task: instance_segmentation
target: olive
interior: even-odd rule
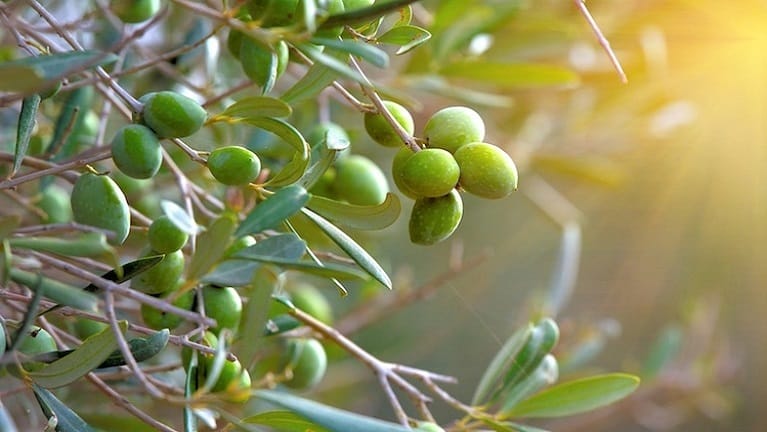
[[[430,198],[426,197],[417,199],[413,207],[409,222],[409,232],[411,241],[415,244],[424,245],[431,245],[447,239],[457,228],[462,218],[463,212],[463,206],[461,198],[455,189],[443,197]]]
[[[421,197],[439,197],[447,194],[457,185],[460,174],[459,167],[452,154],[445,150],[434,148],[427,148],[411,155],[404,163],[399,173],[400,178],[408,190]]]
[[[364,126],[369,136],[376,142],[387,147],[398,147],[403,145],[403,141],[392,126],[386,120],[382,114],[369,112],[364,115]],[[406,108],[392,101],[384,101],[383,103],[396,122],[409,134],[412,135],[415,127],[413,118]]]
[[[184,322],[184,318],[170,312],[162,311],[142,302],[140,312],[143,322],[149,327],[153,329],[160,330],[166,328],[171,330],[176,328]],[[177,297],[172,301],[172,305],[185,310],[191,310],[194,303],[195,294],[193,290],[185,292]],[[175,290],[163,297],[166,298],[176,295]]]
[[[152,130],[142,125],[134,124],[124,126],[118,130],[111,143],[111,152],[113,161],[119,170],[130,177],[140,179],[147,179],[153,177],[159,170],[162,163],[162,149],[158,139]]]
[[[218,333],[221,329],[226,328],[237,331],[242,313],[242,301],[240,295],[234,288],[228,287],[220,287],[208,285],[203,288],[202,293],[203,303],[206,316],[216,320],[217,326],[211,329],[213,332]]]
[[[149,294],[160,294],[174,291],[177,287],[183,273],[185,261],[183,253],[179,250],[165,254],[163,260],[142,273],[131,279],[131,287],[139,291]],[[150,252],[144,256],[155,255],[158,252]]]
[[[224,185],[242,185],[250,183],[257,179],[261,169],[261,162],[257,155],[251,151],[243,147],[237,146],[226,146],[214,150],[209,156],[207,162],[207,166],[214,178]]]
[[[181,249],[186,243],[188,239],[188,234],[180,228],[167,216],[163,215],[154,220],[150,225],[148,232],[148,238],[151,249],[160,253],[170,253]]]
[[[144,95],[140,100],[144,105],[141,115],[142,122],[151,129],[161,138],[179,138],[188,136],[193,134],[201,128],[207,118],[207,114],[204,108],[194,100],[173,91],[161,91]]]
[[[72,210],[70,204],[70,193],[62,187],[55,184],[51,184],[43,190],[40,200],[37,205],[46,215],[43,222],[50,223],[64,223],[69,222],[73,219]]]
[[[424,136],[427,142],[428,147],[444,149],[454,154],[462,145],[474,142],[481,142],[485,136],[485,125],[480,115],[475,111],[470,108],[461,106],[454,106],[445,108],[433,114],[424,127]]]
[[[125,23],[139,23],[148,20],[157,14],[161,6],[160,0],[112,0],[110,7],[117,17]]]
[[[383,202],[389,189],[385,175],[375,163],[366,157],[358,155],[352,155],[336,161],[336,176],[333,183],[333,189],[340,198],[356,205],[377,205]]]
[[[77,178],[71,193],[70,202],[74,221],[79,223],[96,227],[110,231],[115,235],[109,240],[114,244],[122,244],[128,235],[130,227],[130,211],[125,196],[117,184],[110,178],[104,175],[98,175],[91,173],[86,173]]]
[[[309,389],[317,385],[324,376],[327,368],[327,355],[322,345],[316,339],[298,339],[289,341],[288,350],[290,361],[288,366],[293,376],[288,380],[283,383],[290,388],[305,390]]]
[[[463,189],[470,193],[484,198],[497,199],[505,197],[517,188],[518,174],[517,169],[511,157],[498,147],[488,143],[471,143],[463,146],[457,150],[454,156],[460,168],[460,184]]]
[[[298,308],[322,322],[330,325],[333,321],[333,312],[330,304],[321,291],[311,284],[305,283],[299,283],[289,289],[291,302]]]

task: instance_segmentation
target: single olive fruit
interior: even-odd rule
[[[79,339],[84,340],[93,335],[100,332],[109,326],[103,322],[102,322],[80,317],[79,317],[74,321],[73,328],[74,332]]]
[[[400,192],[409,198],[413,199],[417,199],[419,196],[407,186],[402,178],[402,172],[406,161],[415,154],[408,146],[403,146],[395,155],[392,162],[391,172],[393,181]]]
[[[160,10],[161,4],[160,0],[113,0],[110,5],[110,7],[117,17],[122,21],[126,23],[139,23],[150,19]]]
[[[452,190],[446,196],[434,198],[420,198],[415,201],[409,221],[409,231],[411,242],[421,245],[431,245],[447,239],[457,228],[462,218],[463,212],[463,204],[459,194],[456,190]]]
[[[292,378],[284,382],[285,385],[291,388],[304,390],[309,389],[317,385],[324,376],[327,368],[327,355],[322,345],[316,339],[298,339],[289,341],[288,352],[290,357],[289,368],[292,372]]]
[[[230,361],[225,361],[217,380],[213,387],[211,389],[212,392],[220,392],[227,391],[231,385],[237,386],[241,385],[239,379],[243,372],[243,369],[239,360]],[[206,372],[209,372],[213,368],[214,356],[205,356],[205,364]]]
[[[125,197],[118,185],[110,178],[104,175],[98,175],[91,173],[85,173],[76,180],[70,196],[70,202],[74,221],[82,224],[96,227],[111,231],[114,235],[109,241],[114,244],[122,244],[128,236],[130,225],[130,210]]]
[[[273,84],[286,70],[289,60],[289,50],[287,44],[283,41],[278,41],[272,49],[249,37],[243,37],[238,48],[238,57],[245,75],[261,88],[269,83]]]
[[[202,289],[203,304],[206,315],[217,321],[217,326],[210,330],[217,334],[222,328],[227,328],[237,331],[242,313],[242,300],[237,291],[231,287],[220,287],[208,285]]]
[[[201,338],[197,333],[191,340],[207,347],[215,348],[218,343],[218,339],[216,335],[210,331],[205,331]],[[192,354],[192,348],[185,346],[182,348],[181,355],[182,365],[187,372],[189,370]],[[209,354],[198,352],[198,370],[204,370],[206,365],[205,362],[206,358],[213,356]]]
[[[336,193],[334,189],[335,179],[337,175],[335,167],[329,167],[318,180],[314,184],[309,191],[314,195],[317,195],[333,199],[337,198],[336,197]]]
[[[384,201],[389,190],[388,184],[385,175],[375,163],[366,157],[358,155],[352,155],[336,161],[336,177],[333,184],[333,189],[340,198],[356,205],[378,205]]]
[[[186,243],[188,239],[188,233],[179,228],[168,216],[164,215],[154,220],[150,225],[148,232],[148,238],[151,249],[160,253],[170,253],[181,249]]]
[[[398,147],[403,145],[403,141],[396,132],[394,128],[388,123],[382,114],[369,112],[364,114],[364,126],[369,136],[376,142],[387,147]],[[414,121],[408,110],[404,107],[392,101],[384,101],[383,103],[394,119],[408,134],[412,135],[414,131]]]
[[[132,288],[145,293],[154,295],[168,293],[176,289],[183,273],[185,262],[184,254],[179,250],[165,254],[163,260],[147,270],[131,279],[131,286]],[[151,251],[143,256],[149,256],[158,254],[157,252]]]
[[[434,423],[430,422],[418,422],[415,431],[426,432],[445,432],[445,430],[438,425]]]
[[[425,125],[423,133],[428,147],[445,149],[451,153],[455,153],[463,145],[474,142],[480,142],[484,140],[485,134],[485,125],[481,117],[477,112],[470,108],[461,106],[453,106],[451,107],[443,108],[432,115]]]
[[[434,148],[427,148],[411,155],[404,163],[399,173],[400,178],[408,190],[422,197],[439,197],[447,194],[457,185],[460,174],[460,169],[452,154],[446,150]]]
[[[195,101],[178,93],[171,91],[161,91],[144,95],[140,100],[144,105],[141,115],[143,123],[151,129],[161,138],[179,138],[191,135],[198,131],[204,123],[207,117],[207,113],[203,107]]]
[[[323,122],[314,127],[307,136],[307,141],[313,149],[322,146],[329,149],[337,149],[346,145],[345,149],[338,153],[338,156],[346,155],[348,153],[350,140],[348,134],[342,126],[332,122]]]
[[[460,184],[463,189],[470,193],[484,198],[497,199],[505,197],[517,188],[518,178],[517,168],[510,156],[498,147],[491,144],[478,142],[465,145],[453,154],[460,168]]]
[[[158,330],[166,328],[171,330],[176,328],[184,322],[184,318],[169,312],[162,311],[142,302],[140,309],[140,313],[143,321],[147,327]],[[185,310],[191,310],[193,306],[195,297],[193,290],[189,290],[178,296],[172,301],[172,305]],[[164,296],[165,299],[175,295],[175,291]]]
[[[298,16],[299,10],[299,0],[251,0],[246,5],[248,11],[252,19],[260,21],[261,27],[268,27],[287,26],[293,24]]]
[[[43,222],[50,223],[64,223],[69,222],[73,219],[72,210],[70,204],[70,193],[62,187],[55,184],[52,184],[43,189],[40,200],[37,205],[46,215]]]
[[[18,351],[29,356],[33,356],[44,353],[55,351],[58,349],[55,341],[48,331],[36,326],[32,326],[22,341],[17,347]]]
[[[139,124],[133,124],[124,126],[118,130],[111,143],[111,152],[113,161],[119,170],[128,176],[138,179],[147,179],[153,177],[160,169],[162,162],[162,150],[158,138],[151,129]]]
[[[214,178],[224,185],[243,185],[254,181],[257,179],[261,169],[261,162],[257,155],[248,149],[240,146],[227,146],[216,149],[209,155],[207,163],[209,169]]]
[[[331,305],[321,291],[311,284],[305,283],[299,283],[289,289],[291,301],[297,308],[307,313],[325,324],[331,324],[333,321],[333,313]]]

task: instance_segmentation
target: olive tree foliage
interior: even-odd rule
[[[489,363],[470,401],[451,396],[452,376],[383,360],[355,344],[347,335],[381,315],[375,312],[335,318],[327,296],[347,296],[349,289],[385,288],[379,297],[396,296],[396,288],[366,232],[387,228],[400,218],[407,218],[410,234],[401,234],[401,248],[424,247],[447,240],[462,222],[464,194],[500,200],[517,189],[517,167],[506,149],[485,141],[485,125],[475,108],[508,106],[509,98],[486,88],[559,88],[576,84],[578,76],[564,66],[485,60],[483,44],[528,7],[522,2],[295,0],[208,1],[170,0],[61,1],[13,0],[0,4],[0,154],[4,205],[0,213],[0,319],[0,360],[9,388],[0,398],[21,394],[39,405],[38,421],[61,431],[116,430],[126,425],[168,431],[212,427],[277,431],[540,430],[520,423],[520,419],[568,416],[609,404],[630,394],[639,384],[634,376],[614,372],[558,383],[558,363],[553,351],[560,336],[555,320],[543,317],[516,330]],[[310,391],[334,365],[331,345],[367,366],[391,407],[391,421],[369,417],[313,400]],[[591,29],[622,76],[617,60],[583,4],[575,1],[585,33]],[[452,106],[419,125],[410,112],[424,109],[422,95]],[[458,412],[457,420],[438,426],[429,408],[439,402]],[[0,427],[10,431],[27,422],[0,404]],[[391,169],[362,154],[375,146],[396,156]],[[564,221],[565,239],[578,243],[577,231]],[[561,282],[565,287],[575,271],[564,264]],[[415,294],[380,307],[397,307],[419,297]],[[413,200],[411,213],[403,212],[403,200]],[[462,269],[456,268],[435,280],[444,280]]]

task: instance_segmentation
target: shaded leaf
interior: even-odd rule
[[[65,404],[55,397],[56,396],[48,390],[33,383],[32,388],[35,396],[44,414],[49,418],[55,416],[57,419],[56,432],[97,432]]]
[[[211,224],[206,231],[201,234],[197,239],[197,247],[188,268],[187,280],[196,280],[207,273],[218,261],[223,255],[231,240],[233,234],[236,228],[237,219],[233,214],[225,213]]]
[[[89,257],[97,256],[108,253],[115,253],[114,248],[107,243],[106,236],[102,233],[86,233],[73,238],[49,237],[16,237],[8,239],[8,243],[13,247],[17,248],[48,252],[66,256]]]
[[[360,58],[380,68],[386,68],[389,64],[389,56],[382,50],[373,46],[366,42],[345,39],[341,40],[329,38],[315,37],[310,40],[314,44],[322,45],[330,49],[346,53]]]
[[[202,282],[224,286],[240,287],[249,284],[255,271],[262,265],[258,262],[240,259],[227,259],[219,264],[210,272],[205,275],[201,280]]]
[[[305,215],[313,222],[363,269],[375,279],[389,289],[392,289],[392,281],[377,261],[363,248],[344,232],[322,217],[315,213],[305,208],[300,211]]]
[[[327,430],[289,411],[270,411],[261,413],[242,419],[243,423],[267,426],[282,432],[326,432]]]
[[[346,78],[364,85],[367,83],[367,79],[347,65],[347,63],[333,56],[324,53],[315,46],[308,43],[296,45],[296,48],[313,61],[323,65],[342,77]]]
[[[563,383],[547,389],[522,402],[509,412],[509,416],[522,417],[558,417],[571,415],[589,411],[612,403],[624,398],[636,390],[640,381],[638,377],[626,374],[614,373],[583,378]]]
[[[394,11],[417,1],[418,0],[392,0],[386,2],[376,3],[369,7],[357,9],[339,14],[332,15],[321,24],[318,28],[329,28],[341,25],[350,25],[362,23],[382,16],[387,13]]]
[[[44,289],[44,296],[59,304],[82,310],[95,311],[98,303],[98,298],[90,293],[68,284],[34,273],[29,272],[16,268],[11,268],[9,273],[10,279],[17,283],[24,285],[34,291],[38,289]]]
[[[399,48],[396,52],[397,56],[408,52],[424,43],[431,38],[431,34],[427,30],[417,26],[409,25],[403,25],[394,27],[376,39],[380,43],[385,43],[399,46]]]
[[[301,156],[308,159],[310,150],[308,144],[298,130],[289,123],[281,119],[266,117],[243,118],[243,122],[270,132],[282,139],[292,147]]]
[[[385,228],[389,226],[395,222],[399,216],[401,211],[401,206],[399,198],[395,195],[388,192],[386,198],[383,203],[373,206],[359,206],[346,203],[319,196],[313,195],[309,201],[307,207],[329,220],[352,228],[366,230],[377,230]]]
[[[508,392],[504,396],[498,413],[502,415],[510,410],[521,401],[545,387],[554,384],[557,380],[559,376],[558,362],[553,355],[547,354],[533,371],[525,377]]]
[[[255,393],[256,397],[291,411],[308,420],[327,429],[331,432],[347,432],[354,431],[377,432],[407,432],[412,429],[400,425],[342,410],[285,393],[269,390],[260,390]]]
[[[7,91],[28,94],[44,89],[53,80],[58,80],[64,78],[70,73],[114,62],[118,58],[114,54],[90,50],[92,51],[78,51],[28,57],[0,63],[0,91]]]
[[[295,183],[300,179],[305,176],[310,160],[308,154],[295,153],[292,159],[274,176],[268,180],[267,184],[272,187],[287,186]]]
[[[458,78],[471,80],[505,89],[557,86],[571,86],[580,82],[577,74],[571,70],[560,66],[542,64],[522,63],[502,63],[473,60],[467,60],[448,64],[440,70],[442,75],[449,78]]]
[[[292,108],[282,100],[264,96],[255,96],[251,97],[247,97],[237,101],[225,109],[220,115],[212,117],[215,119],[219,117],[225,119],[226,117],[243,119],[259,117],[285,117],[290,116],[292,112]]]
[[[271,257],[290,259],[294,260],[303,256],[306,251],[306,242],[296,235],[290,233],[271,236],[237,252],[233,257],[239,258],[249,254]]]
[[[484,92],[459,86],[454,83],[449,82],[441,76],[431,75],[426,75],[422,76],[418,76],[408,79],[412,88],[430,92],[441,96],[446,97],[472,105],[482,105],[492,107],[507,108],[513,105],[513,99],[510,97],[496,94],[496,92]]]
[[[684,334],[681,328],[677,325],[669,325],[663,329],[652,346],[642,368],[642,375],[644,379],[652,378],[658,374],[680,351],[684,338]]]
[[[509,363],[512,362],[518,353],[525,345],[529,339],[533,328],[532,322],[512,334],[497,353],[486,369],[475,391],[472,401],[472,405],[480,405],[488,401],[489,397],[498,391],[498,386],[502,382],[502,378],[509,367]]]
[[[279,287],[281,280],[268,266],[263,266],[256,271],[248,285],[242,288],[241,292],[249,299],[244,306],[238,332],[238,338],[234,341],[233,351],[241,361],[244,368],[250,369],[254,365],[258,357],[262,339],[265,335],[264,329],[267,322],[270,309],[271,296],[275,288]]]
[[[33,94],[23,99],[18,121],[16,141],[13,164],[10,172],[7,177],[11,178],[19,169],[23,160],[27,153],[30,140],[35,125],[35,121],[39,106],[42,98],[37,94]]]
[[[299,211],[305,205],[309,198],[309,195],[303,187],[297,185],[294,185],[281,189],[265,200],[260,203],[249,213],[236,230],[235,235],[238,237],[249,234],[254,234],[273,227],[277,225]]]
[[[132,355],[137,362],[141,362],[149,359],[160,353],[168,344],[170,333],[168,329],[164,329],[154,333],[150,336],[145,338],[134,338],[128,341],[128,345]],[[100,369],[121,366],[127,364],[121,352],[118,348],[110,354],[108,358],[97,367]]]
[[[33,381],[39,385],[48,388],[62,387],[71,383],[93,370],[109,357],[113,350],[117,349],[117,340],[111,327],[107,327],[98,333],[88,338],[76,349],[64,357],[44,366],[40,369],[29,373]],[[127,321],[120,321],[119,327],[122,334],[127,330]]]
[[[330,68],[318,63],[314,63],[309,69],[304,76],[300,79],[280,97],[285,102],[291,104],[296,104],[314,97],[333,82],[336,78],[335,73]]]

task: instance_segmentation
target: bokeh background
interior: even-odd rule
[[[767,108],[767,4],[762,1],[592,1],[587,3],[625,68],[629,82],[623,85],[571,1],[533,1],[492,33],[492,43],[481,57],[501,61],[531,61],[567,66],[579,73],[579,85],[522,89],[471,81],[472,88],[513,99],[510,107],[479,106],[490,127],[489,138],[509,151],[521,167],[520,191],[497,203],[467,199],[464,223],[451,241],[430,249],[401,245],[401,225],[379,239],[404,287],[419,286],[446,272],[460,250],[466,263],[479,258],[482,263],[458,271],[428,297],[391,314],[355,335],[355,340],[385,358],[456,375],[461,382],[453,394],[468,399],[486,364],[515,327],[542,314],[556,314],[564,332],[558,353],[590,370],[632,372],[645,376],[641,390],[627,402],[576,418],[541,425],[559,431],[758,431],[767,429],[760,404],[767,399],[766,325],[763,318],[767,309],[765,252],[767,212]],[[366,389],[373,381],[366,371],[351,363],[333,370],[335,380],[321,390],[330,401],[360,394],[358,409],[390,417],[386,403]],[[580,257],[578,273],[570,296],[561,296],[561,271]],[[418,124],[423,125],[430,112],[449,101],[427,99]],[[652,363],[665,348],[670,360],[658,374],[651,373]],[[446,408],[436,410],[447,421],[457,414]]]

